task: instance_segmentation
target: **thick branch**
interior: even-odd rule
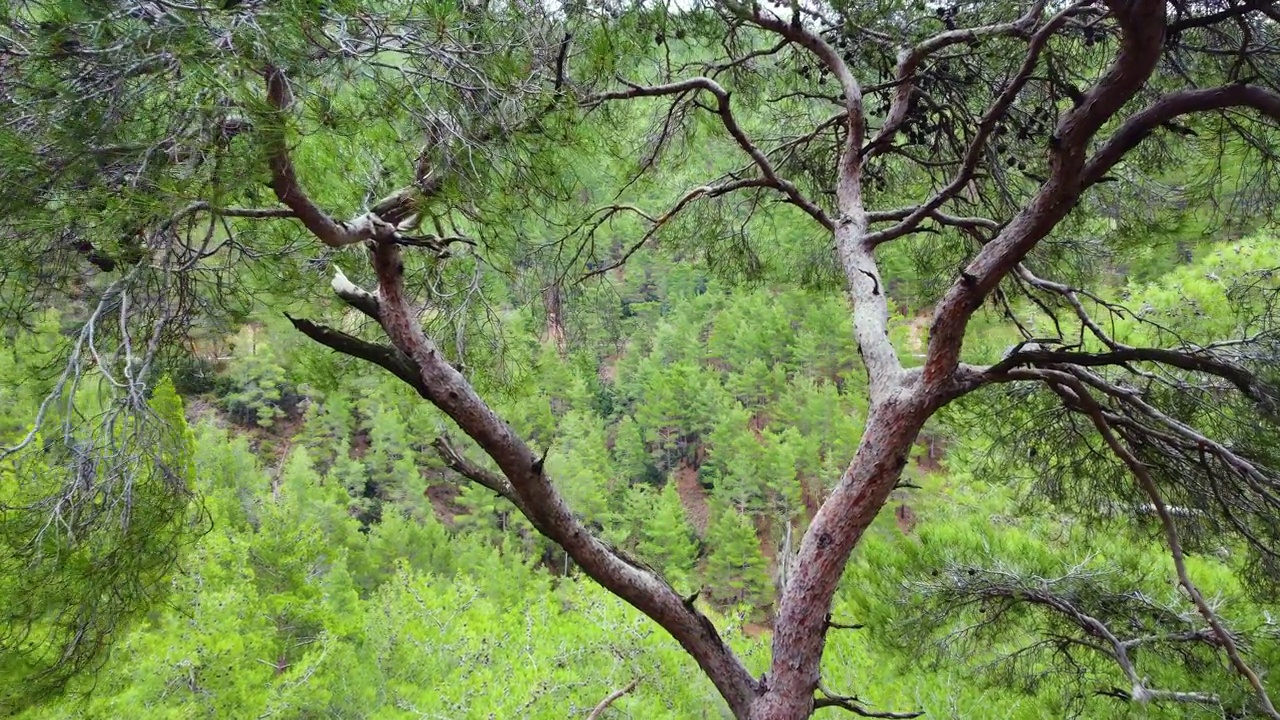
[[[987,142],[997,123],[1007,112],[1034,73],[1042,53],[1049,41],[1074,11],[1092,0],[1079,0],[1055,15],[1030,38],[1026,54],[1018,71],[991,104],[978,123],[975,135],[968,146],[955,175],[948,184],[936,192],[929,200],[914,208],[896,225],[873,233],[868,238],[868,242],[877,245],[894,240],[911,232],[926,218],[934,217],[940,207],[963,189],[972,179],[985,150]],[[1019,23],[1031,22],[1041,11],[1036,7],[1035,14],[1022,18]]]
[[[1050,153],[1050,176],[1027,206],[1012,219],[997,236],[985,245],[961,274],[938,305],[934,315],[924,372],[925,384],[938,385],[949,382],[958,365],[960,349],[969,318],[981,305],[984,298],[1077,204],[1083,189],[1082,176],[1088,144],[1100,128],[1143,87],[1158,63],[1164,38],[1166,4],[1161,0],[1135,0],[1123,4],[1117,0],[1108,4],[1116,15],[1122,31],[1122,46],[1102,79],[1083,96],[1079,104],[1062,118],[1055,132],[1056,142]]]
[[[442,434],[435,439],[432,444],[440,458],[450,468],[464,477],[491,490],[514,504],[523,514],[528,515],[519,496],[509,482],[502,476],[474,463],[468,459],[452,445],[447,436]]]
[[[335,273],[331,283],[331,287],[335,294],[342,300],[375,321],[380,319],[379,301],[375,293],[371,293],[356,285],[348,279],[341,269],[335,265]]]
[[[269,150],[268,162],[272,175],[271,187],[279,200],[316,237],[328,247],[341,247],[372,239],[388,240],[398,238],[396,223],[411,215],[410,211],[417,194],[417,188],[408,188],[398,191],[377,204],[374,209],[348,222],[337,221],[312,201],[300,184],[290,155],[285,132],[285,116],[293,100],[287,79],[281,70],[269,64],[264,71],[267,88],[267,100],[279,116],[263,130]]]
[[[780,599],[774,634],[769,697],[764,699],[767,718],[808,717],[818,688],[820,663],[828,630],[831,599],[853,548],[883,506],[905,466],[910,448],[936,400],[911,394],[895,383],[885,380],[888,390],[877,394],[856,454],[829,498],[818,510],[801,542],[792,573]]]
[[[1232,85],[1210,88],[1184,90],[1168,94],[1128,118],[1124,123],[1095,153],[1082,172],[1082,181],[1086,187],[1097,183],[1109,170],[1153,131],[1178,116],[1233,107],[1249,107],[1280,123],[1280,94],[1262,87],[1247,85]]]
[[[366,341],[335,329],[286,314],[293,326],[313,340],[337,352],[371,362],[382,367],[411,386],[424,398],[429,395],[417,367],[412,360],[396,348]]]
[[[888,112],[879,131],[867,144],[863,151],[864,158],[868,160],[879,154],[889,147],[894,137],[905,122],[916,86],[915,75],[921,63],[930,56],[948,47],[959,44],[976,42],[985,38],[1006,35],[1025,35],[1043,11],[1045,0],[1034,2],[1025,14],[1013,22],[994,24],[980,27],[951,30],[937,35],[899,53],[895,70],[895,88]]]
[[[1189,371],[1211,374],[1228,380],[1244,394],[1254,400],[1260,402],[1269,400],[1265,390],[1258,384],[1253,374],[1238,366],[1209,357],[1172,350],[1149,348],[1122,348],[1110,352],[1098,353],[1036,349],[1015,352],[991,368],[989,373],[1000,374],[1016,366],[1027,364],[1052,364],[1057,363],[1091,367],[1123,364],[1129,362],[1154,362]]]
[[[738,717],[746,717],[758,685],[708,619],[681,598],[669,585],[652,573],[627,561],[590,533],[574,515],[544,472],[543,462],[483,400],[457,369],[448,363],[420,327],[404,293],[401,249],[392,243],[378,243],[374,249],[374,267],[379,280],[379,320],[393,343],[418,367],[418,379],[411,384],[452,419],[496,463],[520,502],[516,504],[541,533],[563,548],[586,573],[610,591],[639,609],[670,633],[700,665]]]

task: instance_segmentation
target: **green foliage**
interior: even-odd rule
[[[748,516],[726,506],[716,512],[708,529],[705,541],[709,549],[705,579],[710,595],[721,602],[750,607],[762,607],[772,588],[760,548],[760,542]]]
[[[286,371],[278,361],[270,345],[259,340],[257,330],[249,325],[232,342],[234,356],[229,365],[227,379],[230,387],[224,397],[225,406],[233,419],[244,424],[268,428],[291,409],[297,399],[286,381]]]
[[[181,549],[191,538],[200,519],[189,504],[195,478],[193,435],[186,425],[182,404],[168,378],[159,381],[148,404],[158,422],[143,428],[128,428],[120,431],[151,433],[152,457],[137,460],[142,467],[131,475],[130,505],[110,523],[96,522],[98,514],[117,510],[104,507],[95,486],[113,481],[109,464],[86,457],[61,457],[52,444],[46,452],[11,455],[0,465],[0,622],[0,674],[6,679],[0,694],[0,711],[12,712],[63,688],[68,680],[105,662],[109,641],[128,630],[141,613],[169,594],[166,578]],[[34,446],[44,446],[37,435]]]
[[[569,578],[555,586],[509,542],[499,549],[476,538],[455,538],[433,519],[423,523],[390,512],[365,536],[347,510],[347,494],[315,474],[306,450],[295,450],[274,482],[246,448],[205,424],[198,432],[202,449],[195,462],[215,516],[246,501],[255,509],[252,527],[221,520],[185,560],[168,603],[122,637],[109,664],[93,681],[76,684],[65,698],[27,711],[21,718],[111,718],[146,708],[147,717],[352,716],[370,712],[396,717],[407,708],[454,717],[563,717],[567,707],[583,713],[615,688],[641,676],[643,685],[617,708],[636,717],[685,718],[719,703],[707,680],[689,682],[691,662],[671,639],[654,632],[646,620],[594,584]]]
[[[757,676],[765,671],[776,546],[782,528],[802,529],[856,452],[869,406],[831,235],[775,196],[708,193],[665,225],[628,211],[601,218],[598,206],[663,208],[714,178],[748,178],[739,149],[707,108],[651,97],[621,107],[576,105],[601,79],[646,82],[682,68],[726,83],[748,136],[773,139],[830,117],[824,82],[790,42],[734,68],[707,65],[724,48],[768,50],[764,38],[703,10],[520,5],[325,2],[113,4],[59,0],[0,9],[0,94],[15,120],[0,130],[0,322],[0,441],[20,440],[48,396],[47,432],[0,464],[0,711],[35,717],[579,717],[611,691],[641,679],[611,715],[683,719],[724,712],[712,688],[673,641],[586,578],[502,497],[445,469],[432,443],[446,433],[472,461],[486,462],[447,418],[382,371],[305,344],[280,313],[323,316],[343,333],[384,342],[375,324],[337,310],[319,273],[338,261],[361,286],[375,287],[356,249],[322,248],[280,213],[267,185],[274,141],[282,141],[315,204],[343,219],[413,182],[417,231],[469,236],[447,260],[426,252],[404,253],[422,327],[532,448],[575,514],[607,541],[638,554],[688,597],[695,589]],[[833,613],[867,628],[829,636],[824,683],[939,717],[1195,717],[1200,709],[1121,705],[1096,693],[1128,681],[1063,619],[1026,599],[1050,585],[1110,624],[1145,633],[1203,630],[1187,602],[1169,587],[1169,565],[1150,518],[1113,511],[1144,500],[1096,439],[1048,393],[994,388],[931,430],[949,446],[945,472],[908,471],[925,492],[895,497],[920,523],[879,519],[851,562]],[[1226,142],[1207,120],[1183,151],[1158,137],[1024,262],[1047,277],[1099,286],[1077,298],[1120,343],[1201,347],[1241,334],[1258,341],[1232,358],[1275,385],[1278,243],[1266,234],[1235,242],[1275,198],[1255,154],[1274,144],[1274,129],[1244,125],[1257,144]],[[886,209],[941,186],[948,142],[966,146],[992,87],[1003,87],[1023,42],[997,36],[982,48],[984,73],[928,62],[931,137],[916,122],[896,154],[867,168],[865,198]],[[1266,583],[1276,564],[1240,537],[1276,537],[1274,517],[1257,513],[1226,526],[1180,518],[1195,574],[1234,628],[1260,628],[1246,651],[1259,668],[1280,663]],[[928,226],[878,251],[896,346],[907,368],[920,364],[931,307],[976,249],[972,235]],[[1280,466],[1271,409],[1222,400],[1221,388],[1169,387],[1152,374],[1139,394],[1257,461]],[[839,35],[842,26],[918,40],[948,22],[931,7],[897,2],[832,4],[830,36],[875,87],[890,88],[892,58]],[[1007,132],[963,195],[983,213],[1013,212],[1034,192],[1047,138]],[[1213,691],[1230,713],[1250,702],[1214,648],[1155,645],[1140,658],[1152,686]],[[1105,65],[1092,41],[1055,37],[1044,56],[1057,65],[1016,97],[1016,118],[1044,115],[1065,104],[1052,76],[1091,78]],[[1084,351],[1106,350],[1066,305],[1020,285],[1003,288],[1028,330]],[[777,172],[829,210],[832,161],[825,131],[768,152]],[[969,324],[964,361],[996,362],[1021,336],[995,306]],[[1186,465],[1159,476],[1172,501],[1202,512],[1225,495]],[[141,367],[170,369],[143,407],[117,377]],[[294,97],[284,110],[267,103],[261,77],[279,67]],[[1217,82],[1234,52],[1179,67]],[[623,257],[642,236],[651,248],[598,280],[572,282]],[[189,429],[179,394],[219,410]],[[140,365],[102,348],[165,346]],[[958,10],[984,22],[1012,5],[997,1]],[[902,161],[928,141],[939,160],[917,169]],[[57,383],[69,347],[80,347],[73,383]],[[1153,202],[1143,173],[1169,186],[1174,202]],[[1076,643],[1077,655],[1043,643],[1046,634]],[[748,639],[732,627],[744,618],[762,623]],[[1230,218],[1205,199],[1226,190]],[[191,542],[201,512],[213,529]]]
[[[691,579],[698,553],[693,530],[689,523],[684,509],[673,482],[669,482],[659,494],[651,515],[642,528],[642,538],[637,548],[645,558],[662,570],[668,581],[678,588],[687,586]]]

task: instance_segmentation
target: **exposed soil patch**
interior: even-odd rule
[[[680,460],[673,474],[677,491],[690,523],[700,537],[704,536],[709,522],[709,510],[706,491],[698,481],[698,471],[684,460]]]
[[[797,479],[801,488],[801,498],[802,502],[805,507],[807,517],[811,519],[822,505],[824,493],[822,486],[822,482],[820,478],[811,478],[801,477]]]
[[[437,483],[429,485],[426,489],[425,495],[431,504],[435,515],[444,525],[451,528],[455,526],[457,516],[467,513],[465,509],[456,502],[461,490],[455,483]]]
[[[348,452],[351,459],[362,460],[368,452],[371,446],[371,438],[368,429],[362,428],[354,432]]]
[[[894,514],[896,522],[899,529],[903,534],[907,535],[911,534],[918,522],[918,517],[914,510],[908,505],[904,503],[895,507]]]
[[[927,436],[922,434],[915,443],[920,450],[916,455],[917,466],[922,470],[929,473],[936,473],[942,471],[942,461],[945,456],[946,444],[945,438],[934,436]]]
[[[598,370],[598,376],[601,382],[606,383],[614,383],[616,380],[617,372],[616,365],[620,356],[616,354],[604,356]]]
[[[707,445],[699,443],[692,449],[692,466],[694,470],[698,470],[706,461],[709,455],[709,451]]]
[[[192,425],[207,417],[212,418],[218,426],[222,426],[222,419],[217,412],[216,405],[204,397],[198,396],[187,396],[182,398],[184,405],[187,422]]]
[[[754,521],[756,533],[760,547],[761,553],[766,561],[771,572],[773,571],[776,565],[777,549],[773,539],[772,517],[762,514],[754,515]]]
[[[708,358],[704,361],[707,366],[720,372],[730,372],[733,368],[728,362],[720,358]]]
[[[924,339],[927,336],[928,328],[932,318],[932,309],[926,308],[912,318],[908,325],[907,344],[912,353],[918,354],[923,353],[925,345]]]

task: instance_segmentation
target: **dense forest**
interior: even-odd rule
[[[811,718],[1272,718],[1280,656],[1280,157],[1280,4],[1259,0],[688,2],[475,3],[468,0],[16,0],[0,11],[0,716],[22,718]]]

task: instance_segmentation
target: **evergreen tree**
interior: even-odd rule
[[[642,525],[642,538],[637,549],[642,555],[663,571],[668,580],[677,587],[686,586],[690,581],[698,553],[693,530],[677,492],[673,481],[669,481],[657,497],[652,513]]]
[[[760,609],[768,605],[771,586],[765,561],[760,549],[760,543],[748,516],[724,505],[714,514],[705,539],[708,550],[704,579],[711,597],[723,603],[745,605],[752,608]]]

